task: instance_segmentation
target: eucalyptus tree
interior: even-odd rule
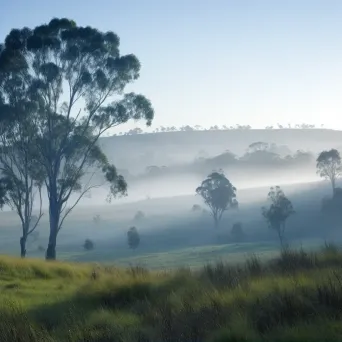
[[[331,184],[332,188],[333,195],[335,194],[336,186],[336,180],[342,176],[342,163],[340,153],[336,149],[332,149],[328,151],[322,151],[319,155],[316,161],[317,173],[322,177],[329,180]]]
[[[202,197],[205,203],[209,208],[212,216],[214,220],[214,224],[215,228],[218,228],[223,214],[226,211],[231,208],[238,208],[238,203],[236,199],[236,189],[226,177],[222,171],[214,171],[206,178],[196,190],[196,193]]]
[[[127,194],[127,184],[124,179],[110,163],[99,145],[99,138],[112,128],[131,120],[146,120],[147,125],[151,124],[155,114],[150,101],[140,94],[124,93],[125,86],[139,78],[140,62],[133,54],[121,56],[119,50],[119,38],[114,32],[101,32],[93,27],[78,27],[74,21],[66,19],[53,19],[47,24],[41,25],[31,30],[27,28],[12,30],[6,38],[0,56],[0,68],[10,69],[12,74],[20,76],[31,91],[30,99],[38,104],[38,109],[33,115],[36,123],[37,133],[32,142],[34,146],[32,156],[40,165],[45,174],[45,182],[49,203],[50,233],[46,255],[46,259],[55,259],[57,238],[65,219],[85,194],[93,188],[101,186],[107,182],[110,190],[108,200],[116,196]],[[98,172],[103,175],[103,182],[93,182],[99,178]]]
[[[21,257],[26,257],[26,243],[28,238],[35,230],[43,214],[42,209],[42,201],[41,190],[44,176],[36,162],[32,157],[33,147],[31,140],[35,139],[36,133],[36,129],[33,118],[31,114],[35,112],[37,108],[36,104],[29,99],[29,90],[22,77],[12,74],[3,68],[0,73],[0,175],[2,184],[5,191],[2,201],[18,214],[21,223],[22,233],[20,240],[20,253]],[[36,218],[32,213],[38,196],[38,215]]]

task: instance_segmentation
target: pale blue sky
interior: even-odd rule
[[[200,124],[206,126],[217,124],[249,124],[255,127],[261,127],[279,122],[283,124],[304,122],[324,125],[328,127],[342,129],[342,1],[338,0],[172,0],[56,0],[1,0],[0,37],[2,41],[11,28],[32,27],[48,21],[53,17],[67,17],[73,19],[80,25],[90,25],[105,31],[112,30],[120,36],[122,53],[135,53],[142,63],[141,78],[130,88],[149,97],[155,106],[156,116],[153,126],[166,125]]]

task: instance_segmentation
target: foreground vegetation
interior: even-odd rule
[[[244,264],[232,266],[223,262],[205,266],[200,270],[180,269],[174,272],[150,272],[141,268],[122,269],[91,264],[50,263],[34,260],[24,260],[5,257],[0,258],[0,284],[2,295],[0,299],[0,331],[1,341],[149,341],[216,341],[338,341],[342,340],[342,328],[340,323],[342,311],[342,252],[332,245],[326,245],[321,252],[312,252],[285,250],[278,258],[263,264],[254,256],[249,257]]]

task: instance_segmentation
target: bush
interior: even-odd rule
[[[234,241],[236,242],[240,242],[244,240],[245,239],[245,235],[243,230],[242,225],[240,222],[237,222],[233,224],[231,231],[231,235]]]
[[[139,246],[140,242],[140,236],[136,228],[137,227],[132,227],[128,230],[127,234],[128,244],[131,249],[135,249]]]
[[[95,245],[93,241],[89,239],[86,239],[83,246],[85,250],[93,250],[95,247]]]
[[[143,212],[139,210],[139,212],[138,210],[134,217],[134,220],[138,221],[141,220],[145,218],[145,216],[144,212]]]
[[[191,211],[194,212],[200,212],[202,209],[200,205],[196,204],[195,203],[192,207]]]

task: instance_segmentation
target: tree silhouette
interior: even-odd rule
[[[266,220],[269,227],[277,232],[280,242],[282,249],[284,246],[284,237],[287,219],[295,213],[291,202],[285,195],[282,189],[278,186],[275,187],[271,187],[268,195],[268,199],[271,203],[268,208],[264,207],[262,209],[262,215]]]
[[[236,199],[236,189],[225,176],[222,171],[217,172],[215,171],[206,178],[196,190],[196,193],[202,197],[205,203],[209,208],[213,217],[214,221],[215,228],[218,228],[223,214],[226,211],[230,208],[235,208],[239,205]]]
[[[245,237],[244,230],[243,232],[242,224],[239,222],[237,222],[233,224],[231,231],[231,235],[233,239],[237,242],[241,242]]]
[[[95,245],[93,241],[89,239],[86,239],[83,245],[83,248],[88,251],[93,250],[95,247]]]
[[[32,156],[34,152],[34,147],[31,143],[36,134],[36,128],[31,116],[36,111],[37,107],[35,103],[26,98],[30,95],[30,91],[22,81],[21,77],[17,77],[10,72],[4,65],[1,65],[1,54],[0,57],[0,111],[6,115],[1,117],[0,126],[0,170],[2,177],[2,183],[5,187],[6,191],[6,195],[2,197],[3,202],[16,212],[20,220],[21,224],[22,235],[19,240],[20,244],[20,254],[23,259],[26,255],[26,245],[29,235],[33,233],[37,226],[43,214],[42,209],[42,201],[41,190],[44,180],[44,175],[39,164]],[[38,220],[32,224],[32,210],[38,196],[39,202],[39,213]]]
[[[342,174],[342,167],[341,158],[339,153],[335,148],[330,150],[321,152],[316,160],[317,164],[317,173],[322,177],[329,180],[331,183],[333,194],[334,195],[336,187],[336,181]]]
[[[139,246],[140,242],[140,236],[136,228],[134,226],[130,228],[127,233],[127,236],[129,248],[134,249],[135,249]]]
[[[55,259],[57,236],[67,216],[85,194],[92,188],[102,186],[105,182],[109,183],[110,198],[126,194],[127,185],[124,179],[108,161],[98,143],[99,138],[110,129],[128,121],[145,119],[148,126],[153,121],[154,113],[151,104],[144,96],[131,93],[124,93],[125,86],[139,78],[140,63],[134,55],[119,56],[119,37],[112,32],[102,32],[90,27],[78,27],[74,21],[66,19],[53,19],[46,25],[39,26],[34,29],[15,29],[10,32],[0,50],[0,72],[4,70],[12,76],[18,78],[30,91],[28,99],[35,102],[37,109],[30,117],[38,129],[35,139],[30,140],[33,147],[32,160],[37,160],[44,171],[49,201],[50,233],[46,255],[46,259]],[[93,177],[99,170],[103,175],[103,184],[94,184]],[[67,206],[70,196],[77,191],[79,196],[74,203]]]

